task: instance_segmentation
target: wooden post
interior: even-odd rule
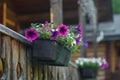
[[[87,40],[86,39],[85,35],[86,36],[85,32],[86,34],[86,17],[85,17],[87,13],[86,12],[85,7],[83,2],[85,1],[83,0],[78,0],[78,11],[79,9],[78,13],[79,11],[78,17],[79,15],[79,23],[82,23],[82,29],[84,34],[83,35],[83,41]],[[84,45],[81,47],[81,51],[82,55],[80,56],[85,57],[86,57],[86,49]]]
[[[4,65],[5,63],[4,68],[4,76],[5,74],[4,79],[9,80],[10,80],[11,70],[10,72],[11,66],[10,62],[11,64],[11,41],[10,37],[4,35],[4,37],[2,34],[2,46],[1,44],[2,48],[2,53],[0,55],[1,58],[5,60],[4,63],[5,61]]]
[[[58,25],[62,23],[63,23],[63,15],[62,4],[62,0],[50,0],[50,4],[51,8],[50,9],[51,13],[50,11],[51,22],[54,22],[56,24],[54,25]]]
[[[6,12],[7,8],[7,4],[3,1],[0,0],[0,23],[3,23],[1,24],[6,25],[6,17],[7,13],[6,15],[7,10]]]
[[[50,15],[51,13],[50,18],[51,16],[51,22],[54,22],[55,23],[54,26],[58,25],[62,23],[63,23],[63,13],[62,4],[62,0],[50,0],[50,4],[51,8],[50,7],[51,10]],[[59,80],[57,78],[57,67],[54,68],[55,72],[52,73],[56,73],[53,75],[55,76],[55,80]]]
[[[84,35],[83,33],[83,41],[87,40],[86,39],[85,35],[86,31],[86,27],[85,29],[86,25],[86,16],[88,16],[90,23],[93,28],[93,38],[94,52],[94,56],[97,57],[97,44],[96,39],[97,35],[96,37],[97,29],[96,31],[97,27],[97,15],[96,8],[94,4],[94,1],[92,0],[78,0],[79,8],[79,23],[80,21],[83,25],[82,29],[83,28]],[[82,56],[84,56],[85,58],[86,54],[86,50],[84,46],[82,48]]]
[[[92,25],[93,29],[93,40],[94,52],[94,56],[97,57],[97,40],[96,42],[97,34],[97,11],[93,0],[89,0],[89,6],[87,6],[91,8],[90,9],[88,12],[89,12],[88,16],[89,14],[90,24]]]
[[[12,64],[11,68],[12,67],[11,71],[12,77],[11,75],[12,79],[10,80],[17,80],[17,70],[16,72],[18,62],[19,54],[19,46],[17,45],[19,45],[18,41],[15,41],[17,40],[12,39],[12,62],[11,66]]]

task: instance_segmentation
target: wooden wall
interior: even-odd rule
[[[11,30],[0,24],[0,61],[2,60],[2,62],[0,62],[0,76],[0,80],[80,80],[78,75],[77,68],[76,68],[71,65],[70,65],[67,67],[60,67],[54,66],[42,65],[38,63],[40,62],[31,62],[30,58],[31,50],[30,45],[31,43],[26,40],[23,36]]]
[[[113,15],[112,4],[112,0],[94,0],[97,8],[98,14],[98,22],[104,22],[113,21]]]
[[[18,22],[16,13],[10,8],[8,7],[8,3],[4,2],[1,2],[0,5],[0,23],[7,26],[13,30],[19,32],[19,29],[20,27]]]

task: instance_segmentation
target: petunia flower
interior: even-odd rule
[[[55,40],[59,34],[60,33],[56,30],[54,31],[52,31],[52,36],[51,34],[50,39]]]
[[[62,24],[58,27],[58,29],[59,35],[64,37],[65,36],[67,35],[68,31],[68,29],[66,25]]]
[[[82,28],[82,24],[81,23],[79,24],[77,29],[80,35],[82,35],[83,34],[82,30],[81,26]]]
[[[38,32],[34,29],[27,29],[25,32],[25,37],[30,41],[32,41],[38,38]]]
[[[42,27],[43,32],[45,29],[46,31],[46,26],[45,25],[43,26]]]
[[[103,63],[100,67],[101,69],[105,69],[109,67],[109,64],[108,63],[104,58]]]
[[[105,63],[100,66],[100,67],[102,70],[108,68],[108,63]]]
[[[82,36],[80,34],[76,39],[76,44],[80,44],[81,39],[82,41]]]
[[[85,40],[84,45],[87,49],[88,47],[88,42],[86,41]]]

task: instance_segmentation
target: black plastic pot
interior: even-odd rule
[[[80,75],[82,79],[92,79],[96,78],[98,71],[94,70],[94,68],[90,67],[85,67],[83,68],[79,67],[79,69]]]
[[[31,57],[32,61],[37,61],[42,64],[50,65],[59,66],[67,66],[69,64],[70,56],[72,52],[73,51],[69,49],[59,43],[54,40],[42,39],[38,39],[34,41],[32,47],[33,47],[32,50],[32,56]]]

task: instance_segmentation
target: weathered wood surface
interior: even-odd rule
[[[54,66],[42,65],[38,62],[32,62],[31,59],[30,55],[32,51],[31,50],[30,43],[32,42],[27,41],[23,36],[9,29],[2,25],[0,25],[0,57],[3,61],[3,63],[1,65],[4,64],[3,72],[2,73],[2,77],[0,77],[0,80],[80,80],[78,75],[77,68],[70,65],[69,67],[60,67]]]
[[[26,46],[24,44],[20,43],[20,49],[19,58],[19,62],[21,65],[22,70],[21,73],[24,79],[27,80],[26,73],[26,68],[27,68],[26,64],[27,66],[26,61],[27,60],[26,53]]]
[[[59,25],[59,24],[63,23],[63,12],[62,8],[63,10],[62,6],[63,8],[62,1],[64,0],[50,0],[50,4],[51,8],[50,13],[51,21],[55,23],[55,25]]]
[[[23,36],[16,32],[12,30],[7,27],[3,26],[5,25],[0,24],[0,32],[7,35],[11,37],[24,43],[25,44],[30,44],[32,42],[30,42]]]
[[[11,63],[11,59],[10,61],[11,53],[11,40],[9,36],[1,35],[1,40],[2,44],[1,42],[2,46],[1,44],[2,52],[0,56],[1,56],[1,57],[4,61],[4,71],[3,69],[4,73],[3,72],[4,75],[3,79],[5,79],[10,80],[11,70],[10,72],[11,65],[10,67]]]

